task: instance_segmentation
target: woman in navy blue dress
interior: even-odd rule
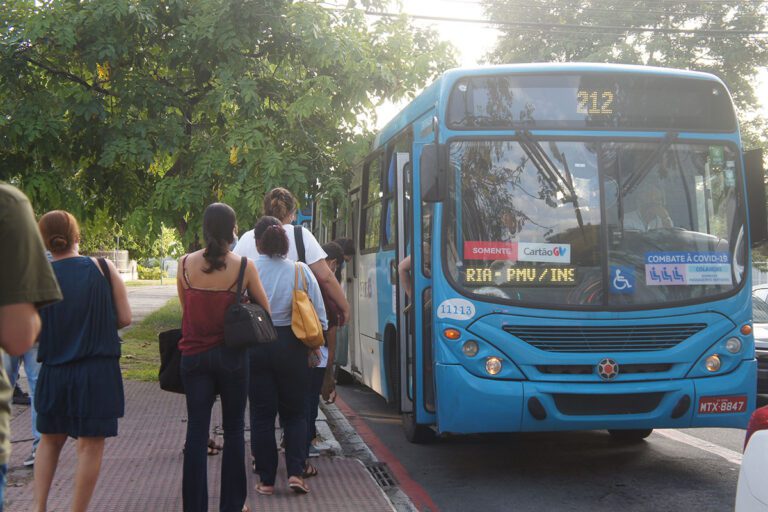
[[[79,229],[76,219],[68,212],[57,210],[46,214],[38,221],[43,240],[53,257],[52,266],[63,295],[63,301],[41,310],[42,326],[38,356],[42,363],[34,399],[37,407],[37,426],[42,435],[35,459],[35,511],[44,512],[60,453],[69,436],[77,440],[77,465],[71,511],[85,511],[91,499],[100,470],[105,438],[117,435],[117,420],[124,414],[124,394],[119,363],[120,347],[117,329],[130,324],[131,314],[125,287],[112,262],[78,255]]]

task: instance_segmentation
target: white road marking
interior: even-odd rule
[[[704,440],[673,429],[655,429],[654,433],[668,438],[708,452],[721,457],[734,464],[741,465],[742,459],[742,454],[740,453]]]

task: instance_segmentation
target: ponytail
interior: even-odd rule
[[[213,239],[207,240],[207,246],[203,254],[204,258],[209,265],[201,270],[208,274],[226,267],[226,264],[223,258],[228,251],[229,244],[226,244],[219,240]]]
[[[234,231],[236,224],[236,218],[234,210],[228,205],[224,203],[213,203],[206,208],[203,218],[203,234],[206,244],[206,248],[203,254],[208,266],[202,269],[204,273],[211,273],[226,267],[224,256],[228,253],[230,244],[234,241]]]

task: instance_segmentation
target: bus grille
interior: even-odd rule
[[[651,412],[658,406],[664,394],[663,392],[649,393],[624,394],[610,395],[580,394],[554,394],[553,397],[558,411],[563,414],[573,416],[639,414]]]
[[[504,330],[540,350],[551,352],[633,352],[656,351],[672,348],[705,328],[706,324],[700,323],[646,326],[528,326],[510,325],[504,326]]]
[[[554,375],[590,375],[595,373],[596,365],[561,365],[540,365],[536,366],[537,370],[543,374]],[[620,365],[620,372],[622,375],[631,374],[659,373],[669,372],[673,365],[668,363],[652,363],[648,364],[624,364]]]

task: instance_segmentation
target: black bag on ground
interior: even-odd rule
[[[185,393],[180,371],[181,353],[178,347],[178,343],[182,336],[182,329],[172,329],[158,334],[159,347],[161,364],[158,377],[161,389],[171,392],[180,393]]]
[[[224,343],[227,347],[241,349],[263,343],[269,343],[277,340],[277,333],[272,323],[270,315],[258,304],[240,302],[245,269],[247,262],[247,257],[242,257],[237,285],[236,302],[230,306],[225,313],[224,330]]]

